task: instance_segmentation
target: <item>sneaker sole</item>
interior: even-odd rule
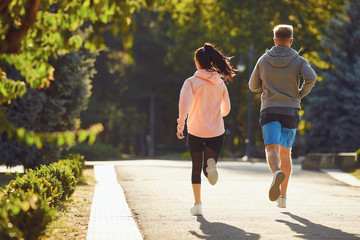
[[[279,198],[280,194],[280,185],[283,181],[285,178],[285,173],[283,172],[278,172],[274,177],[269,192],[269,197],[270,201],[275,201]]]
[[[216,163],[215,159],[211,158],[210,157],[207,161],[208,169],[208,180],[211,185],[215,185],[217,183],[218,177],[218,173],[216,167]]]

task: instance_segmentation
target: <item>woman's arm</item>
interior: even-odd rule
[[[188,79],[184,83],[180,92],[179,105],[178,104],[179,110],[179,116],[177,120],[178,125],[177,126],[177,135],[179,139],[180,139],[184,138],[183,134],[185,123],[185,121],[190,110],[193,100],[193,92],[192,88],[191,83]]]

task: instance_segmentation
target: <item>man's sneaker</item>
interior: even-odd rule
[[[283,181],[285,178],[285,173],[280,170],[277,170],[274,174],[272,183],[270,187],[269,193],[269,197],[270,201],[275,201],[279,198],[280,194],[280,185]]]
[[[191,212],[194,216],[201,215],[202,215],[202,206],[201,204],[198,204],[194,205],[190,210],[190,214]]]
[[[286,208],[286,195],[280,195],[280,196],[277,200],[278,203],[277,204],[278,207],[281,208]]]
[[[215,185],[217,183],[218,177],[218,173],[216,167],[216,163],[215,159],[211,158],[210,157],[207,161],[208,169],[208,180],[211,185]]]

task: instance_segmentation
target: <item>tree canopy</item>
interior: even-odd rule
[[[78,0],[70,1],[48,0],[3,0],[0,5],[0,59],[13,66],[19,71],[24,81],[9,79],[3,70],[0,70],[0,104],[10,103],[12,100],[23,96],[27,89],[27,85],[33,88],[41,89],[49,86],[53,80],[53,68],[50,63],[50,59],[62,56],[83,46],[92,51],[102,50],[105,46],[101,34],[106,28],[114,34],[122,34],[122,42],[127,56],[131,61],[132,36],[129,31],[133,27],[131,16],[136,9],[155,3],[151,0],[146,1],[136,0],[129,1],[123,0]],[[35,132],[30,132],[20,126],[16,126],[7,119],[4,111],[0,109],[0,132],[6,132],[9,137],[16,135],[21,139],[33,139],[29,143],[40,143],[36,146],[41,146],[40,142],[50,138],[61,138],[65,136],[60,132],[39,134]],[[89,137],[93,142],[93,137],[103,130],[102,124],[96,124],[88,129],[74,132],[79,143]],[[43,135],[52,136],[44,139]]]
[[[308,114],[308,121],[312,123],[307,138],[307,146],[310,152],[354,152],[359,148],[360,144],[360,108],[358,103],[360,87],[359,83],[360,75],[360,52],[359,48],[360,40],[360,31],[359,27],[360,21],[360,1],[352,0],[345,4],[343,12],[334,18],[330,20],[330,26],[326,29],[326,33],[322,41],[322,46],[329,51],[320,54],[323,61],[327,63],[327,67],[317,71],[323,76],[323,80],[318,84],[309,97],[310,104],[305,109]]]

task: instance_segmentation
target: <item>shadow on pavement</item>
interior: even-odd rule
[[[236,227],[226,224],[218,222],[209,222],[202,216],[198,216],[196,221],[200,222],[200,229],[203,233],[198,233],[194,231],[190,231],[190,233],[200,239],[213,240],[229,240],[227,239],[236,240],[258,240],[261,236],[258,234],[245,232],[245,231]]]
[[[284,223],[290,227],[292,231],[298,233],[296,237],[309,240],[331,239],[335,239],[340,240],[340,239],[347,240],[351,240],[355,239],[359,240],[360,238],[355,235],[344,232],[339,229],[330,228],[319,224],[314,223],[308,220],[290,213],[288,212],[283,212],[283,214],[287,215],[300,223],[295,223],[283,220],[275,220],[278,222]]]

